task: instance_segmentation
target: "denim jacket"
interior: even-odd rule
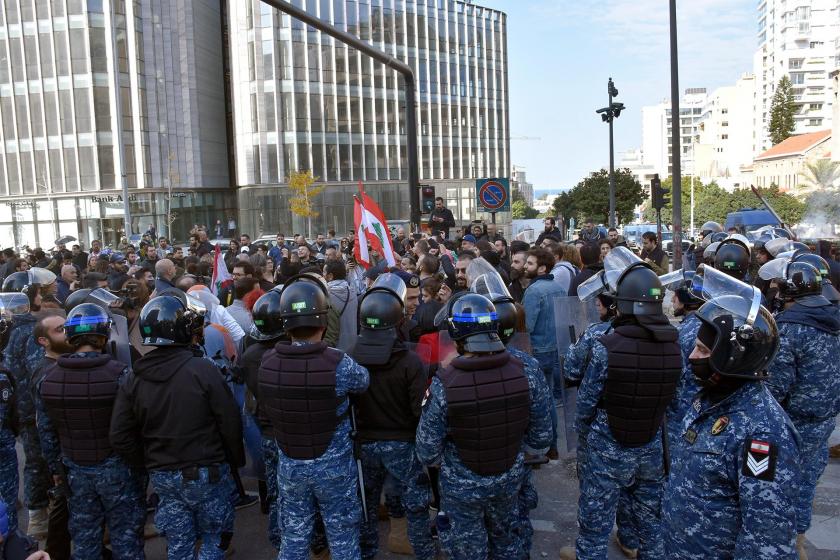
[[[565,290],[559,283],[554,282],[552,274],[546,274],[533,279],[524,294],[522,302],[526,315],[526,325],[530,338],[533,354],[557,351],[556,329],[555,325],[554,302],[555,298],[568,296]]]

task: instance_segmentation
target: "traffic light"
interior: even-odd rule
[[[432,186],[421,186],[421,212],[424,214],[431,214],[434,209],[435,205],[435,188]]]
[[[652,207],[655,209],[660,210],[662,207],[660,196],[660,188],[661,182],[657,173],[651,180],[650,192],[651,192]]]

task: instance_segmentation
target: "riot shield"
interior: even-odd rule
[[[85,303],[92,303],[108,311],[112,308],[120,308],[123,303],[123,299],[111,292],[103,288],[97,288],[90,292],[90,294],[84,299]]]
[[[106,347],[110,355],[115,359],[129,366],[132,366],[131,351],[131,347],[129,337],[129,325],[126,317],[112,312],[108,310],[112,323],[110,334]]]
[[[25,294],[18,292],[12,292],[8,293],[0,293],[0,320],[9,322],[17,315],[28,313],[30,308],[29,299]]]
[[[595,306],[594,298],[583,301],[577,296],[554,298],[554,311],[558,356],[558,370],[554,376],[555,388],[554,396],[560,395],[558,405],[562,407],[558,412],[558,420],[563,424],[558,426],[558,433],[564,433],[567,451],[573,451],[577,444],[577,435],[575,429],[577,387],[566,388],[564,380],[564,358],[568,349],[578,341],[586,329],[591,325],[600,321],[599,314]]]

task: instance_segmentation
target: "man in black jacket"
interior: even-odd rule
[[[432,231],[442,231],[447,238],[449,238],[449,229],[456,226],[453,214],[449,209],[445,207],[444,200],[441,196],[435,199],[435,207],[429,218],[428,225]]]
[[[544,231],[541,232],[534,245],[536,247],[541,247],[544,240],[547,239],[559,242],[563,241],[563,233],[556,227],[556,223],[554,217],[546,217],[544,223]]]
[[[185,293],[182,298],[167,294],[153,299],[141,311],[140,326],[144,344],[157,347],[134,364],[134,372],[120,388],[114,407],[110,436],[112,447],[123,456],[134,460],[141,455],[160,500],[155,520],[157,528],[167,536],[169,558],[192,558],[197,541],[202,539],[200,558],[221,558],[220,544],[223,528],[232,525],[233,507],[230,497],[234,486],[229,469],[245,465],[241,418],[237,404],[220,371],[194,347],[200,340],[203,323],[201,309]]]
[[[403,299],[406,288],[401,280],[394,279],[399,294],[387,287],[374,285],[363,297],[359,310],[360,333],[353,354],[355,360],[369,370],[371,382],[367,391],[354,399],[358,407],[358,437],[360,442],[368,517],[361,530],[362,559],[374,558],[378,547],[377,514],[379,499],[386,476],[390,474],[405,490],[402,497],[407,517],[392,517],[388,546],[390,552],[414,555],[421,560],[435,558],[435,546],[429,530],[428,511],[430,496],[429,482],[414,452],[414,438],[421,411],[421,403],[426,386],[426,373],[420,358],[398,339],[397,329],[405,318]]]

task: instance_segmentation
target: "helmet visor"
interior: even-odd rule
[[[779,254],[779,256],[763,265],[759,269],[758,274],[761,279],[768,281],[784,277],[787,266],[791,262],[793,255],[792,250],[784,253]]]
[[[732,234],[727,237],[727,242],[733,240],[741,243],[749,249],[751,247],[751,243],[745,235],[739,234]]]
[[[498,271],[483,258],[478,258],[471,261],[467,269],[467,277],[470,282],[470,291],[479,294],[486,296],[491,300],[499,296],[507,298],[511,298],[509,291]]]
[[[604,260],[604,279],[611,292],[615,292],[618,286],[618,281],[626,270],[631,266],[643,262],[642,260],[626,247],[620,246],[610,251]]]
[[[577,290],[579,299],[584,302],[592,301],[598,295],[608,291],[609,287],[606,283],[604,271],[601,270],[591,277],[579,285]]]
[[[689,279],[686,273],[682,268],[661,276],[659,278],[664,288],[674,290],[680,287],[687,282]]]
[[[47,286],[56,282],[56,275],[52,272],[46,269],[37,267],[34,267],[28,270],[29,284],[38,284],[43,286]]]
[[[783,237],[780,237],[766,242],[765,249],[770,255],[776,257],[782,253],[795,250],[796,247],[793,241]]]
[[[29,310],[29,299],[25,294],[17,292],[15,293],[0,293],[0,320],[9,320],[16,315],[27,313]]]
[[[400,301],[405,302],[407,290],[405,283],[398,275],[391,273],[379,274],[371,289],[384,289],[392,292],[397,296]]]
[[[694,276],[692,289],[695,293],[702,294],[703,299],[709,301],[713,300],[735,318],[740,318],[746,323],[752,325],[757,317],[761,306],[762,294],[756,287],[747,284],[711,267],[703,265]]]
[[[703,258],[706,259],[710,258],[715,255],[718,249],[722,242],[715,242],[708,245],[705,249],[703,254]]]
[[[186,294],[186,300],[187,298],[186,307],[187,309],[201,317],[205,316],[207,312],[207,308],[205,304],[197,298],[190,294]]]
[[[117,308],[121,306],[123,302],[122,298],[103,288],[97,288],[90,293],[85,300],[85,302],[93,303],[105,308],[114,307],[112,308]]]

